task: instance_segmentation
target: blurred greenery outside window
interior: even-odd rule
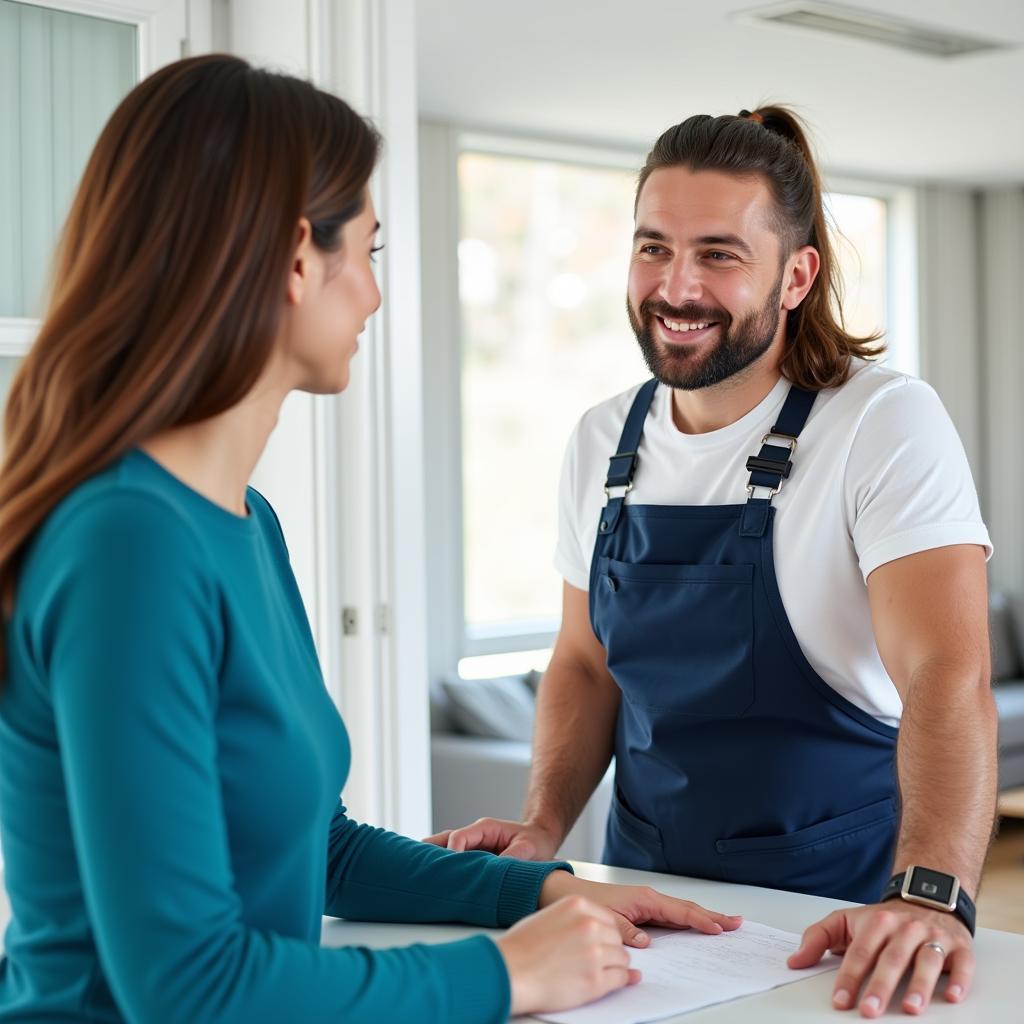
[[[571,430],[585,409],[645,379],[647,372],[625,314],[625,291],[633,225],[635,171],[464,150],[457,159],[460,205],[459,282],[462,323],[462,436],[464,604],[468,654],[474,638],[506,636],[510,653],[523,646],[514,636],[551,637],[559,626],[562,582],[551,564],[557,535],[557,499],[561,462]],[[874,196],[832,193],[827,198],[844,285],[844,316],[848,330],[867,335],[886,325],[887,259],[887,201]],[[515,656],[465,659],[459,669],[466,675],[493,674],[544,664],[546,652],[525,652]]]

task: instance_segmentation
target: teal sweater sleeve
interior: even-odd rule
[[[507,1018],[509,989],[503,959],[490,938],[372,952],[361,948],[329,949],[251,921],[236,889],[219,773],[219,668],[225,657],[224,607],[204,568],[204,554],[190,525],[148,493],[126,494],[111,502],[84,503],[64,529],[65,547],[26,640],[49,688],[80,883],[105,979],[127,1020],[192,1024],[297,1020],[310,1022],[415,1021],[495,1022]],[[389,920],[461,920],[484,924],[507,924],[535,907],[540,884],[553,865],[524,865],[481,855],[457,856],[348,821],[340,809],[323,834],[328,844],[327,911],[336,915]]]
[[[325,913],[353,920],[408,922],[460,921],[485,926],[507,927],[537,909],[542,882],[553,869],[573,870],[567,862],[526,862],[479,852],[456,853],[349,820],[340,804],[331,826]]]

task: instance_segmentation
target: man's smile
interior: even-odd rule
[[[672,345],[692,344],[707,338],[718,325],[717,321],[704,320],[700,321],[693,321],[677,320],[656,316],[655,318],[661,328],[660,333],[663,339]]]

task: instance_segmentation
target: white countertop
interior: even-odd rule
[[[797,933],[832,910],[847,905],[839,901],[772,890],[573,862],[577,875],[595,880],[651,885],[667,893],[693,900],[719,912],[741,914],[746,918]],[[973,987],[964,1004],[947,1004],[941,997],[932,1003],[924,1017],[928,1021],[955,1021],[959,1024],[1019,1024],[1024,1021],[1024,936],[981,928],[976,938],[978,965]],[[799,1024],[803,1022],[851,1022],[864,1019],[854,1012],[840,1013],[831,1009],[831,992],[835,977],[833,971],[767,992],[669,1019],[680,1024],[732,1024],[740,1021],[755,1024]],[[443,925],[387,925],[347,922],[325,917],[322,936],[324,946],[355,944],[377,947],[448,941],[484,931],[474,927]],[[907,1021],[915,1018],[902,1013],[896,998],[885,1017]],[[523,1022],[536,1018],[515,1018]]]
[[[758,888],[572,862],[579,877],[630,884],[646,884],[725,913],[740,913],[746,918],[798,933],[833,909],[846,905],[839,901]],[[1024,935],[979,928],[976,940],[978,965],[974,984],[966,1002],[956,1005],[934,1000],[924,1017],[930,1021],[954,1021],[958,1024],[1020,1024],[1024,1019]],[[678,1024],[746,1024],[795,1024],[830,1021],[836,1024],[864,1019],[853,1013],[841,1014],[831,1009],[830,998],[835,973],[827,973],[764,993],[672,1018]],[[378,924],[350,922],[325,917],[322,930],[322,943],[328,946],[357,945],[379,947],[449,941],[485,931],[471,926]],[[0,883],[0,934],[7,926],[8,910]],[[885,1017],[907,1021],[913,1018],[900,1012],[897,998]],[[515,1018],[523,1022],[535,1018]]]

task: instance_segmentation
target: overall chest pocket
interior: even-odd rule
[[[609,670],[630,702],[659,712],[702,717],[739,717],[752,705],[755,693],[753,662],[753,565],[710,565],[627,563],[604,557],[598,561],[593,598],[595,632],[605,648]]]

